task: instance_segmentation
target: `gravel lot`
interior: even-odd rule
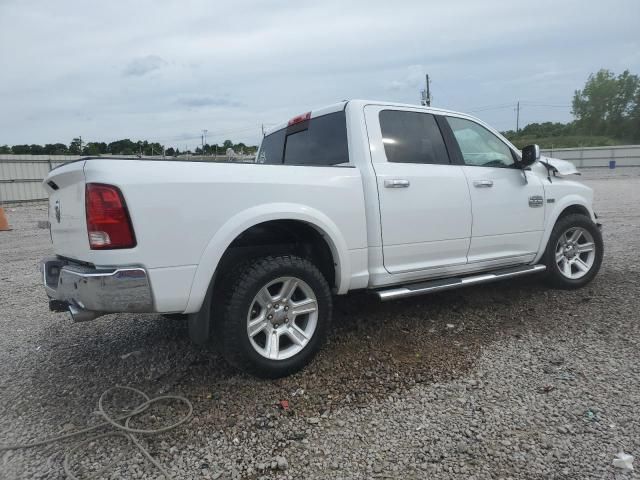
[[[48,230],[37,228],[37,221],[46,219],[46,204],[5,207],[14,230],[0,234],[0,444],[24,442],[95,424],[98,396],[114,384],[135,386],[153,396],[165,393],[183,394],[194,403],[194,417],[188,424],[162,435],[140,438],[158,460],[180,478],[599,478],[638,478],[611,466],[617,451],[640,455],[640,267],[636,255],[640,248],[640,168],[623,168],[612,171],[587,169],[582,179],[596,190],[596,209],[604,225],[606,255],[600,275],[586,289],[570,292],[549,290],[532,278],[382,304],[363,294],[337,299],[335,322],[329,343],[307,370],[279,381],[261,381],[234,372],[212,349],[190,345],[184,323],[151,315],[111,315],[86,324],[73,324],[66,314],[49,313],[36,266],[40,258],[51,252]],[[0,452],[0,479],[63,478],[62,457],[78,439],[27,450]],[[126,456],[104,478],[157,478],[158,473],[137,451],[115,439],[91,446],[81,457],[90,467],[124,451]],[[180,414],[180,407],[162,403],[142,423]],[[291,404],[287,412],[276,404],[285,398]]]

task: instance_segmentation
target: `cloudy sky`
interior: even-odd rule
[[[331,1],[311,2],[282,0],[258,1],[113,0],[98,2],[75,0],[0,0],[0,144],[68,142],[79,134],[87,141],[111,141],[122,138],[147,139],[182,148],[199,144],[201,129],[207,129],[210,143],[227,139],[258,143],[261,124],[273,125],[301,112],[343,99],[362,98],[418,103],[426,72],[432,76],[433,106],[472,112],[502,130],[515,128],[514,104],[522,101],[521,123],[571,120],[570,104],[574,89],[581,87],[590,73],[604,67],[619,73],[626,68],[640,75],[640,0],[501,0]]]

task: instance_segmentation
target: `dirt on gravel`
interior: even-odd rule
[[[46,204],[4,205],[14,230],[0,234],[0,444],[29,441],[97,423],[97,397],[112,385],[131,385],[153,396],[168,393],[183,394],[194,403],[194,417],[187,425],[158,436],[142,438],[154,456],[178,478],[636,478],[611,465],[619,449],[638,456],[640,452],[640,380],[639,365],[640,269],[635,254],[640,248],[640,168],[585,170],[582,180],[595,189],[595,209],[604,225],[605,257],[600,274],[591,285],[576,291],[552,290],[533,277],[385,303],[364,292],[336,298],[333,328],[328,342],[311,366],[295,375],[275,381],[258,380],[231,369],[212,347],[198,347],[189,342],[185,323],[156,315],[110,315],[85,324],[74,324],[66,314],[50,313],[37,268],[40,258],[52,253],[48,231],[37,226],[46,216]],[[0,479],[62,478],[62,453],[76,442],[72,439],[55,445],[0,453]],[[103,478],[157,478],[158,472],[140,454],[130,450]],[[123,446],[116,443],[112,450],[94,446],[83,455],[85,464],[105,464]],[[171,404],[155,407],[152,418],[180,415]]]

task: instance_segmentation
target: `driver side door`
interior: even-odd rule
[[[525,174],[516,164],[516,155],[504,141],[484,126],[469,119],[449,116],[447,120],[456,143],[458,158],[462,162],[471,198],[472,210],[472,231],[468,257],[469,264],[490,261],[497,264],[526,263],[533,260],[538,250],[544,227],[544,188],[539,177],[531,173]]]

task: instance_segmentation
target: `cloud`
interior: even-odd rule
[[[240,107],[244,105],[240,102],[226,98],[222,98],[209,95],[185,95],[178,98],[177,103],[190,107],[198,108],[199,107]]]
[[[147,56],[135,58],[124,68],[123,74],[126,76],[142,76],[153,71],[161,68],[167,64],[167,62],[157,55],[147,55]]]
[[[88,11],[83,0],[38,2],[0,0],[0,65],[11,66],[3,69],[0,93],[0,145],[66,142],[79,135],[92,142],[130,137],[170,142],[186,131],[185,142],[193,148],[202,129],[208,129],[211,144],[226,138],[251,144],[261,141],[260,126],[279,124],[294,115],[348,98],[367,98],[418,104],[426,73],[430,73],[433,106],[468,111],[487,105],[515,104],[519,100],[553,105],[570,103],[574,90],[582,87],[589,74],[603,67],[619,73],[627,68],[640,74],[640,39],[636,22],[640,15],[640,0],[591,1],[586,9],[580,0],[522,0],[517,2],[464,0],[445,2],[365,0],[312,2],[240,0],[218,0],[212,10],[210,0],[190,0],[186,9],[183,2],[142,0],[97,2]],[[521,109],[521,123],[571,120],[568,109],[539,107]],[[515,127],[515,112],[507,108],[482,111],[481,118],[500,130]],[[242,21],[224,21],[241,15]]]
[[[398,91],[405,90],[409,88],[418,89],[424,86],[425,78],[425,67],[422,65],[412,65],[406,68],[406,74],[401,78],[392,80],[386,84],[386,89],[393,91]]]

